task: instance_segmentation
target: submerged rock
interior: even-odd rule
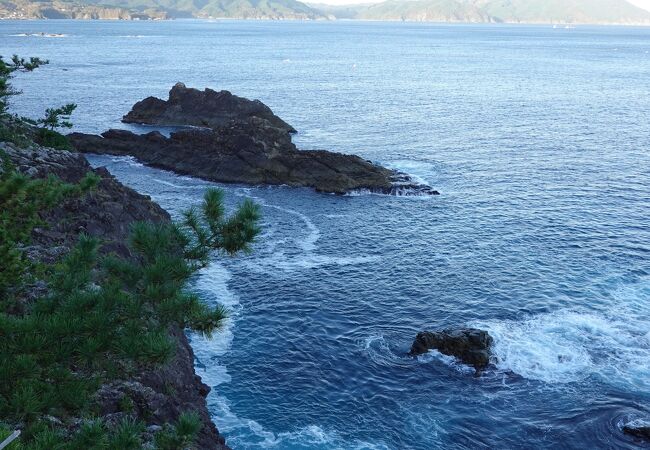
[[[650,440],[650,422],[637,419],[623,426],[622,431],[629,435],[648,440]]]
[[[482,370],[489,364],[490,358],[490,347],[492,346],[493,340],[487,331],[471,328],[461,328],[459,329],[447,329],[437,332],[432,332],[426,331],[418,333],[411,347],[410,354],[414,356],[425,353],[432,349],[436,350],[443,354],[456,357],[465,364],[471,365],[478,371]]]
[[[169,139],[156,131],[141,136],[125,130],[110,130],[99,136],[72,132],[69,137],[75,149],[82,152],[117,155],[130,155],[151,166],[170,170],[178,174],[189,175],[216,182],[299,186],[312,187],[319,191],[340,194],[358,190],[389,194],[438,194],[428,186],[416,183],[406,175],[382,167],[356,156],[318,150],[312,151],[301,151],[295,147],[288,132],[272,125],[268,120],[255,117],[242,121],[231,121],[227,125],[213,129],[188,129],[172,133]]]
[[[272,126],[290,132],[295,132],[294,128],[275,115],[270,108],[258,100],[251,100],[237,96],[225,90],[217,91],[207,88],[203,91],[192,88],[187,88],[184,84],[179,82],[173,86],[166,101],[155,97],[149,97],[136,103],[128,114],[123,117],[122,121],[126,123],[135,123],[155,125],[176,126],[183,125],[213,128],[222,126],[233,120],[239,120],[244,121],[253,117],[267,120]]]

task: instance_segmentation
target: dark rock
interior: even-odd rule
[[[225,126],[214,129],[194,129],[175,132],[168,138],[157,132],[140,135],[124,130],[110,130],[99,136],[72,132],[69,137],[75,149],[82,152],[118,155],[130,155],[151,166],[216,182],[282,185],[312,187],[319,191],[340,194],[358,190],[389,194],[438,194],[432,188],[415,182],[405,175],[376,165],[356,156],[317,150],[311,151],[300,151],[294,145],[288,132],[272,125],[269,121],[255,117],[244,121],[232,121]]]
[[[141,136],[124,130],[110,130],[99,136],[74,133],[69,136],[75,148],[82,152],[134,156],[148,165],[217,182],[256,184],[266,184],[313,187],[318,191],[341,194],[355,191],[399,195],[436,195],[438,192],[402,173],[384,168],[355,156],[319,150],[299,151],[292,142],[290,133],[296,131],[271,111],[268,107],[258,100],[253,101],[236,96],[227,91],[199,90],[178,83],[171,89],[168,101],[150,97],[135,104],[131,111],[123,118],[124,122],[170,126],[189,125],[203,128],[178,131],[168,138],[156,131]]]
[[[635,420],[623,426],[623,432],[632,436],[643,439],[650,440],[650,422],[639,420]]]
[[[128,123],[175,126],[184,125],[214,128],[222,126],[232,120],[244,121],[252,117],[268,120],[271,125],[288,132],[295,132],[294,128],[275,115],[270,108],[258,100],[249,100],[232,94],[227,90],[217,91],[207,88],[203,91],[192,88],[188,88],[182,83],[177,83],[171,88],[167,101],[154,97],[149,97],[135,104],[130,112],[122,118],[123,122]]]
[[[493,342],[492,338],[486,331],[472,328],[462,328],[458,329],[448,329],[438,332],[430,332],[426,331],[418,333],[410,351],[410,355],[417,355],[425,353],[433,348],[441,353],[458,358],[462,362],[472,366],[478,371],[483,369],[489,364],[490,358],[490,348]]]
[[[194,411],[198,413],[204,425],[198,436],[196,448],[205,449],[225,450],[224,440],[211,420],[206,405],[205,398],[211,389],[195,374],[193,363],[194,359],[194,353],[183,331],[176,327],[170,330],[170,334],[178,341],[175,355],[172,361],[161,368],[141,373],[136,378],[142,385],[164,395],[164,402],[157,408],[153,409],[152,418],[149,423],[161,425],[170,421],[174,422],[183,411]]]

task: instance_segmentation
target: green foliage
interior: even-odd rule
[[[30,265],[19,249],[23,245],[29,242],[32,229],[42,224],[39,213],[73,195],[78,195],[91,189],[98,183],[98,177],[92,173],[88,173],[78,186],[64,183],[53,177],[42,179],[32,179],[13,170],[10,164],[5,161],[0,176],[0,261],[4,261],[0,268],[0,299],[6,294],[9,287],[20,288],[22,278]]]
[[[24,59],[15,55],[7,62],[0,55],[0,141],[12,142],[21,147],[26,147],[33,140],[43,146],[64,150],[71,150],[71,145],[68,138],[54,130],[58,128],[71,128],[70,116],[76,108],[75,104],[70,103],[57,108],[47,108],[43,118],[36,120],[25,118],[10,117],[7,112],[10,98],[21,93],[12,87],[11,80],[15,72],[30,72],[49,62],[36,58]],[[43,128],[35,128],[39,124]]]
[[[44,118],[38,120],[37,123],[53,131],[56,128],[71,128],[72,124],[70,121],[70,117],[78,105],[70,103],[58,108],[47,108],[45,114]]]
[[[0,120],[0,142],[10,142],[21,148],[24,148],[30,145],[32,141],[27,135],[27,131],[21,122],[16,122],[11,124],[6,120]]]
[[[95,450],[108,449],[109,441],[106,431],[101,421],[95,420],[83,424],[71,443],[70,448],[76,450],[97,449]]]
[[[215,251],[230,255],[247,251],[259,232],[259,208],[250,201],[243,202],[231,216],[226,215],[221,190],[208,190],[200,207],[187,212],[182,223],[134,223],[128,243],[133,257],[99,256],[99,240],[82,234],[73,250],[55,265],[30,262],[23,253],[35,227],[47,225],[41,220],[41,213],[71,197],[84,194],[96,186],[100,179],[91,173],[74,186],[54,178],[34,179],[19,173],[3,157],[0,172],[0,340],[0,436],[20,427],[23,435],[10,448],[15,450],[141,448],[144,424],[128,419],[110,429],[94,416],[93,395],[103,383],[114,377],[125,378],[142,366],[157,366],[174,358],[177,342],[169,333],[174,327],[189,328],[209,336],[221,327],[227,313],[223,306],[209,307],[185,288],[190,277],[209,262],[210,254]],[[70,149],[69,140],[54,129],[70,127],[69,117],[77,106],[72,104],[46,110],[45,117],[37,121],[7,115],[8,98],[19,93],[11,87],[10,80],[15,71],[29,72],[48,62],[35,58],[25,60],[14,56],[10,61],[0,60],[0,141],[10,141],[23,148],[35,143],[58,149]],[[188,448],[202,426],[197,414],[185,413],[175,425],[168,424],[155,438],[159,448]],[[49,288],[49,295],[26,302],[24,294],[31,281],[44,278]],[[84,418],[83,425],[70,437],[69,426],[74,418]],[[119,404],[127,412],[135,409],[132,400],[127,397]]]
[[[135,406],[133,400],[127,395],[125,395],[120,399],[119,404],[120,411],[124,412],[129,413],[133,411]]]
[[[48,147],[60,150],[72,150],[72,146],[67,136],[63,135],[57,131],[45,128],[41,128],[36,131],[34,137],[34,141],[40,145],[46,147]]]
[[[180,415],[176,425],[167,424],[163,430],[156,435],[155,440],[157,450],[180,450],[186,448],[195,440],[202,426],[198,414],[194,412],[185,412]]]
[[[0,424],[0,442],[2,442],[6,439],[15,431],[6,426]],[[21,450],[23,447],[19,440],[15,440],[3,450]]]
[[[179,417],[178,422],[176,426],[176,433],[180,436],[189,441],[193,440],[201,429],[202,425],[199,415],[195,412],[183,412]]]
[[[249,202],[243,203],[231,217],[226,216],[220,191],[209,190],[200,209],[189,212],[182,224],[140,222],[133,224],[129,244],[133,256],[128,259],[98,255],[99,240],[80,234],[77,245],[58,263],[46,269],[51,293],[46,297],[37,299],[17,313],[5,299],[0,306],[0,380],[16,380],[0,383],[0,421],[23,429],[23,444],[31,448],[61,448],[65,449],[100,448],[140,448],[143,424],[127,420],[111,431],[98,420],[87,421],[66,444],[45,417],[92,417],[92,395],[102,383],[112,377],[127,377],[137,365],[154,366],[168,362],[174,355],[177,343],[169,334],[170,326],[188,327],[208,336],[220,328],[227,313],[222,306],[210,307],[184,288],[194,272],[207,264],[210,251],[220,251],[226,254],[245,251],[258,233],[259,208]],[[97,183],[91,176],[76,185],[68,185],[53,179],[35,180],[16,173],[8,164],[0,177],[0,233],[5,262],[0,277],[5,293],[20,294],[29,264],[23,257],[21,247],[28,240],[33,227],[41,223],[37,213],[71,195],[81,195]],[[168,425],[155,438],[159,448],[186,448],[195,438],[202,425],[197,415],[188,413],[181,416],[175,425]],[[129,398],[120,404],[125,409],[133,409]]]
[[[250,246],[260,231],[258,224],[260,216],[259,206],[247,199],[240,205],[235,213],[229,218],[224,217],[223,192],[217,189],[208,189],[205,194],[200,210],[190,209],[185,213],[183,225],[185,230],[189,233],[191,245],[186,251],[185,257],[193,260],[201,267],[207,265],[209,252],[216,249],[222,250],[231,255],[241,252],[250,252]]]
[[[37,58],[30,58],[28,61],[15,55],[14,54],[10,61],[5,61],[1,55],[0,58],[0,116],[5,114],[7,110],[9,98],[20,93],[20,91],[16,91],[10,84],[10,79],[14,72],[20,71],[23,72],[30,72],[41,66],[41,65],[48,64],[48,61]]]
[[[145,428],[142,422],[131,419],[125,418],[117,427],[113,432],[110,442],[109,448],[113,449],[128,450],[139,450],[142,446],[142,442],[141,435]]]

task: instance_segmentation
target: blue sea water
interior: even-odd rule
[[[211,340],[192,335],[197,371],[213,389],[207,400],[216,423],[234,449],[314,449],[635,448],[647,445],[621,433],[621,424],[650,414],[650,28],[584,27],[565,29],[537,26],[211,21],[139,22],[0,21],[0,53],[50,58],[50,66],[15,79],[25,93],[15,100],[15,112],[38,117],[46,105],[78,102],[75,130],[98,132],[116,126],[134,102],[149,95],[164,96],[173,83],[222,89],[263,101],[299,131],[294,140],[302,149],[320,148],[357,154],[422,178],[442,193],[439,197],[413,198],[366,195],[339,197],[286,187],[224,186],[230,207],[250,196],[263,206],[264,230],[251,255],[235,258],[219,256],[191,285],[209,303],[223,302],[232,312],[225,331]],[[417,331],[462,325],[483,327],[495,337],[496,365],[480,377],[451,359],[432,352],[415,360],[405,355]],[[121,181],[150,196],[176,216],[197,201],[210,183],[149,168],[129,158],[91,157],[93,165],[106,165]],[[63,37],[31,36],[39,32],[60,33]]]

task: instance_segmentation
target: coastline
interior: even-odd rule
[[[36,179],[45,178],[53,175],[68,183],[76,183],[88,172],[94,173],[100,180],[96,190],[81,198],[69,199],[43,214],[46,227],[35,228],[30,245],[25,251],[31,261],[42,263],[56,262],[72,248],[83,233],[101,240],[100,254],[114,254],[129,257],[129,250],[125,245],[131,224],[135,221],[170,222],[170,215],[150,198],[122,184],[103,167],[93,169],[85,157],[80,154],[33,145],[25,150],[7,142],[0,142],[0,152],[8,158],[18,171]],[[159,367],[138,366],[128,377],[106,380],[93,397],[99,411],[97,418],[108,424],[115,424],[127,417],[142,421],[146,427],[144,436],[152,438],[168,424],[176,422],[183,412],[190,411],[197,413],[202,426],[196,437],[196,445],[200,448],[215,450],[229,450],[207,410],[206,398],[210,389],[195,372],[193,350],[185,333],[179,326],[171,325],[167,332],[175,344],[175,352],[171,360]],[[42,287],[38,282],[32,295],[41,294]],[[125,409],[124,398],[130,399],[130,407]]]
[[[197,16],[178,18],[150,18],[146,19],[134,18],[72,18],[68,17],[58,18],[32,17],[0,17],[0,21],[33,22],[62,22],[66,21],[83,22],[163,22],[180,21],[214,22],[227,21],[256,22],[284,22],[307,23],[352,23],[361,24],[365,23],[414,24],[445,26],[472,26],[476,25],[495,26],[556,26],[561,29],[565,27],[624,27],[645,28],[650,27],[650,21],[644,22],[598,22],[546,21],[472,21],[452,20],[446,21],[424,20],[394,19],[366,19],[344,18],[321,18],[283,17],[279,18],[267,17],[205,17]]]

